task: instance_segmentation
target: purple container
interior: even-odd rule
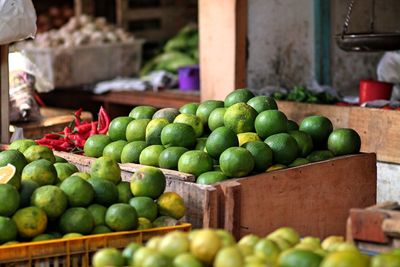
[[[199,90],[200,88],[200,81],[199,66],[197,65],[193,65],[191,66],[187,66],[179,68],[178,71],[179,84],[180,90],[185,91],[192,91]]]

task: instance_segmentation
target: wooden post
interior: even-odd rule
[[[94,13],[94,9],[93,11],[94,5],[94,0],[74,0],[74,6],[75,16],[79,16],[83,14],[93,15]]]
[[[1,135],[0,142],[3,143],[9,143],[9,80],[8,57],[8,46],[3,44],[0,48],[0,101],[1,105],[0,116],[1,121],[0,122],[0,131]]]
[[[246,87],[246,47],[247,25],[247,0],[226,0],[222,1],[208,0],[199,0],[199,19],[200,41],[201,90],[201,100],[214,99],[223,99],[230,92],[238,88]]]

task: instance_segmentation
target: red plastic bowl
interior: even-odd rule
[[[392,91],[393,85],[392,83],[383,82],[372,80],[360,80],[359,93],[359,103],[362,104],[365,102],[369,101],[385,99],[383,100],[390,100],[391,95]]]

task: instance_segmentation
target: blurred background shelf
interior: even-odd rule
[[[63,108],[74,108],[76,109],[83,106],[94,114],[98,110],[100,106],[104,106],[111,117],[120,116],[129,113],[134,106],[143,105],[151,105],[160,108],[167,107],[178,108],[187,103],[200,101],[200,97],[199,92],[184,92],[177,90],[165,90],[156,92],[150,91],[130,91],[112,92],[100,95],[96,95],[87,91],[83,91],[79,88],[70,88],[66,89],[58,89],[46,94],[41,94],[40,96],[47,105],[56,106]],[[63,98],[63,102],[59,100]]]

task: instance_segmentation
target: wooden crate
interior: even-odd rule
[[[278,101],[279,109],[286,114],[288,118],[300,122],[304,117],[314,115],[322,115],[330,118],[335,127],[353,128],[360,134],[362,142],[361,152],[376,153],[378,161],[400,164],[400,155],[397,150],[400,146],[400,136],[397,123],[400,119],[400,112],[398,111],[357,107],[347,107],[332,105],[311,104],[283,101]]]
[[[194,228],[205,227],[224,228],[229,230],[239,237],[249,233],[264,235],[281,226],[290,226],[295,228],[303,235],[312,235],[323,237],[330,235],[344,235],[346,231],[346,221],[349,209],[355,207],[364,207],[375,204],[376,196],[376,154],[360,154],[342,157],[298,167],[237,179],[233,179],[213,185],[200,185],[193,183],[193,176],[167,170],[163,170],[167,177],[167,191],[173,191],[178,193],[183,197],[188,209],[184,220],[192,224]],[[83,170],[87,170],[90,163],[95,159],[59,152],[55,153],[60,156],[65,158]],[[133,164],[121,164],[123,180],[129,181],[132,174],[141,165]]]
[[[389,201],[363,209],[355,208],[350,210],[350,215],[347,224],[347,240],[354,243],[361,250],[371,253],[380,253],[389,251],[395,248],[400,248],[400,206],[398,202]]]

